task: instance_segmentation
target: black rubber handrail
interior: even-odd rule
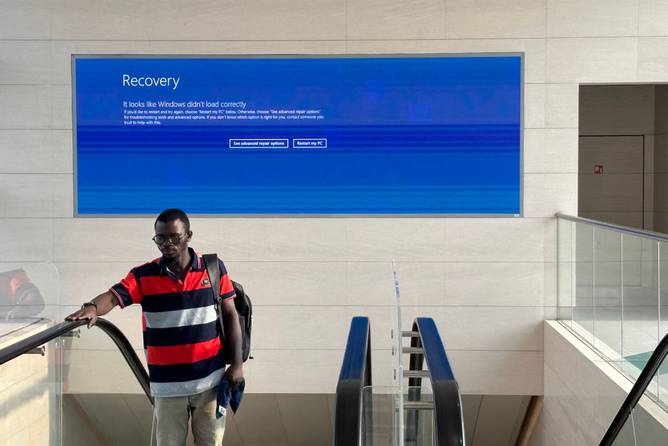
[[[77,321],[65,321],[0,350],[0,365],[1,365],[27,352],[67,333],[87,323],[86,319]],[[99,328],[107,334],[113,341],[119,349],[124,358],[131,369],[149,400],[153,405],[153,398],[150,393],[150,389],[148,373],[141,363],[130,343],[123,333],[113,324],[107,320],[102,318],[98,318],[95,326]]]
[[[334,440],[334,446],[351,446],[360,444],[362,426],[362,415],[363,388],[371,385],[371,354],[370,325],[368,317],[354,317],[352,320],[342,366],[336,390],[336,402]],[[365,421],[370,422],[370,411],[365,416]]]
[[[668,333],[663,338],[651,356],[631,390],[624,401],[600,443],[601,446],[608,446],[612,445],[633,410],[636,406],[662,364],[668,354]]]
[[[460,392],[437,328],[432,318],[420,317],[415,319],[413,326],[413,332],[417,332],[419,336],[411,338],[411,347],[423,348],[423,353],[410,353],[410,370],[422,370],[424,360],[426,362],[433,394],[435,437],[435,444],[439,446],[463,446],[465,441],[462,406]],[[420,395],[421,377],[409,378],[409,400],[419,401]],[[417,428],[418,411],[408,416],[406,435],[412,435],[416,433],[408,429]]]

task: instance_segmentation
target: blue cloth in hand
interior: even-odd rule
[[[232,389],[232,385],[227,378],[223,378],[218,386],[217,401],[216,418],[220,418],[224,416],[228,405],[231,407],[234,413],[237,411],[242,399],[245,386],[245,380],[244,378],[236,389]]]

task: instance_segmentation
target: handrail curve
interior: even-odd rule
[[[341,370],[336,390],[336,401],[334,435],[334,446],[348,446],[361,444],[362,416],[367,416],[366,421],[369,422],[370,413],[362,414],[363,392],[364,387],[371,385],[371,352],[370,325],[368,317],[354,317],[352,320]]]
[[[413,324],[413,332],[417,331],[420,336],[412,338],[411,346],[423,348],[423,355],[418,353],[411,353],[410,370],[421,370],[423,365],[422,357],[426,363],[433,392],[435,436],[437,446],[461,446],[465,445],[463,409],[458,384],[455,378],[437,328],[432,318],[418,317]],[[421,378],[410,378],[409,386],[419,387],[421,383]],[[416,391],[410,396],[419,398],[419,390]],[[415,414],[415,423],[417,426],[417,414]]]
[[[0,365],[1,365],[27,352],[67,333],[83,325],[87,324],[88,320],[79,320],[75,321],[65,321],[26,338],[18,342],[0,350]],[[103,318],[98,318],[95,326],[98,327],[110,337],[119,349],[121,353],[137,379],[148,399],[153,405],[153,398],[150,393],[149,379],[148,374],[127,338],[114,324]]]

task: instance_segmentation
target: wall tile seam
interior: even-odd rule
[[[127,224],[131,223],[127,216],[123,216],[105,215],[107,216],[85,217],[64,216],[56,217],[0,217],[0,219],[50,220],[56,223],[62,223],[72,221],[78,222],[75,224],[90,224],[82,222],[97,222],[105,219],[109,224],[114,220],[123,220],[122,223]],[[506,218],[513,218],[518,221],[529,221],[544,220],[547,224],[556,218],[554,214],[544,216],[499,217],[503,222],[494,221],[495,217],[480,217],[476,216],[452,217],[442,217],[451,221],[463,221],[487,224],[491,225],[496,224],[510,224]],[[379,262],[396,260],[399,261],[440,262],[440,259],[434,260],[433,256],[426,258],[405,257],[400,259],[395,257],[379,258],[376,256],[366,258],[359,256],[342,259],[339,257],[331,260],[340,262],[351,261],[368,261]],[[361,220],[381,221],[385,218],[395,218],[394,217],[376,217],[367,219],[364,217],[360,217],[361,225],[368,222]],[[318,260],[311,257],[306,259],[296,258],[288,259],[293,262]],[[271,217],[278,220],[299,219],[299,217]],[[221,223],[218,217],[199,217],[206,218],[212,222]],[[411,221],[419,221],[422,217],[415,217],[405,219]],[[276,261],[276,259],[256,259],[259,261]],[[453,239],[453,237],[446,236],[440,241]],[[243,216],[236,219],[248,219],[253,217]],[[325,224],[336,225],[336,220],[332,221]],[[320,219],[320,217],[303,217],[310,219]],[[137,217],[138,221],[146,217]],[[577,174],[563,174],[572,176]],[[324,256],[323,261],[328,259]],[[435,217],[425,217],[432,219]],[[93,225],[96,223],[89,223]]]
[[[540,265],[547,264],[554,264],[559,263],[555,260],[510,260],[506,261],[482,260],[478,261],[474,260],[412,260],[398,260],[394,263],[398,265],[419,265],[423,264],[428,265],[453,264],[457,265],[504,264],[512,265],[517,264]],[[225,263],[248,264],[261,264],[265,263],[292,264],[320,264],[324,265],[335,264],[364,264],[389,265],[392,261],[378,260],[354,260],[350,261],[346,260],[309,260],[305,261],[299,260],[264,260],[242,259],[236,259],[229,257],[225,259]],[[67,265],[77,265],[82,264],[89,265],[120,264],[126,264],[137,260],[89,260],[85,261],[71,260],[59,260],[52,263]],[[145,264],[146,259],[142,260]]]
[[[0,87],[16,87],[25,88],[32,87],[62,89],[68,88],[72,86],[71,82],[48,83],[36,82],[0,82]],[[601,83],[585,83],[574,81],[551,81],[547,79],[543,81],[524,81],[523,86],[543,86],[547,87],[551,86],[562,86],[597,85]],[[631,85],[646,84],[651,84],[651,81],[635,82],[621,82],[617,81],[610,84],[621,85],[627,84]],[[454,56],[460,54],[494,54],[494,52],[488,52],[472,53],[465,52],[461,53],[450,53]],[[440,54],[442,53],[407,53],[406,56]],[[389,56],[395,55],[390,53],[375,53],[368,55]],[[178,55],[163,54],[157,56],[177,57]],[[258,57],[265,56],[270,56],[273,54],[257,54]],[[293,56],[307,56],[307,54],[301,55],[297,54]],[[323,54],[323,56],[331,56],[331,54]],[[138,56],[147,56],[140,54],[135,54]],[[99,56],[107,56],[104,54],[99,54]],[[194,56],[203,56],[194,54]],[[213,57],[223,57],[222,56]]]
[[[578,127],[568,126],[542,126],[538,127],[538,126],[534,127],[533,126],[529,127],[523,127],[523,130],[576,130],[576,132],[579,128]]]
[[[542,350],[493,349],[459,349],[446,348],[446,352],[473,353],[507,353],[526,354],[524,353],[534,354],[537,356],[542,356],[546,353]],[[253,347],[253,352],[264,351],[271,352],[275,351],[294,352],[312,351],[317,352],[324,351],[345,352],[345,346],[340,347],[324,346],[321,347],[286,348]],[[74,351],[103,352],[119,352],[116,348],[101,349],[81,348],[71,348],[69,349]],[[386,347],[377,348],[372,346],[372,351],[383,352],[391,352],[393,348],[384,348]],[[134,352],[140,352],[145,356],[144,349],[140,347],[136,347]],[[340,342],[345,343],[345,335]],[[253,365],[253,360],[249,364]]]
[[[558,309],[563,307],[556,305],[500,305],[502,304],[494,305],[482,304],[478,305],[440,304],[427,303],[423,304],[402,304],[401,309],[454,309],[477,309],[481,310],[485,309],[494,310],[523,310],[530,309],[540,313],[544,310]],[[391,304],[315,304],[288,303],[284,304],[253,304],[254,308],[276,309],[279,310],[287,308],[309,309],[322,308],[365,309],[386,309],[391,310],[396,308]],[[80,307],[80,303],[72,304],[64,304],[53,304],[50,306],[71,307]]]
[[[668,34],[650,34],[634,33],[632,34],[585,34],[536,36],[522,35],[501,35],[495,36],[475,35],[416,38],[349,38],[317,39],[300,38],[288,39],[167,39],[155,38],[147,39],[79,38],[26,38],[0,37],[0,43],[28,42],[33,43],[145,43],[149,44],[154,43],[212,43],[216,44],[233,43],[237,44],[250,43],[339,43],[345,44],[366,43],[407,43],[463,41],[531,41],[586,40],[604,40],[642,38],[667,38]]]
[[[0,132],[6,131],[27,132],[53,131],[72,132],[74,130],[70,127],[53,127],[46,125],[45,126],[35,127],[0,127]],[[576,126],[553,126],[546,125],[542,126],[525,126],[521,128],[524,130],[577,130],[580,128]],[[572,85],[572,82],[567,84]]]
[[[353,44],[358,43],[418,43],[425,42],[498,41],[549,41],[584,39],[628,39],[632,38],[645,39],[661,39],[668,38],[668,34],[646,34],[639,32],[634,34],[595,34],[528,36],[517,35],[513,36],[504,35],[494,36],[472,35],[459,37],[455,36],[427,38],[389,38],[385,39],[371,38],[361,38],[349,39],[345,38],[333,39],[208,39],[162,39],[158,38],[146,39],[114,39],[106,38],[102,39],[80,38],[28,38],[0,37],[0,43],[26,42],[31,43],[145,43],[149,44],[154,43],[211,43],[216,44],[233,43],[237,44],[250,43],[329,43]]]
[[[0,170],[0,175],[13,176],[59,176],[70,177],[74,174],[71,172],[36,172],[28,171],[24,172],[10,171],[6,172]]]
[[[17,176],[57,176],[72,177],[75,173],[66,171],[60,172],[56,172],[28,171],[30,170],[22,171],[6,171],[0,170],[0,175],[10,176],[8,175]],[[558,171],[536,170],[525,170],[524,175],[570,175],[580,173],[576,170],[568,171]],[[657,172],[647,173],[644,175],[650,176],[659,174],[660,175],[667,174],[668,172],[656,171]],[[642,174],[642,172],[632,172],[628,173],[626,172],[623,174]]]
[[[458,221],[464,219],[476,220],[499,221],[507,222],[521,220],[521,217],[516,217],[510,214],[499,216],[494,215],[486,216],[478,216],[478,214],[470,214],[470,216],[466,216],[434,214],[430,216],[412,216],[397,214],[390,214],[378,217],[373,214],[359,214],[359,216],[341,215],[343,216],[304,216],[297,214],[286,216],[280,215],[266,216],[262,215],[258,216],[239,216],[220,214],[221,216],[211,216],[207,214],[199,214],[193,213],[193,219],[204,221],[215,219],[234,221],[239,221],[240,219],[255,220],[297,220],[301,221],[308,220],[339,222],[357,223],[362,220],[375,221],[381,221],[390,219],[390,223],[397,222],[404,222],[422,220],[435,223],[447,220],[450,221]],[[122,220],[131,221],[142,220],[152,223],[154,219],[153,214],[147,215],[121,214],[107,214],[109,215],[89,216],[80,216],[75,219],[85,221],[92,221],[110,218],[114,220]],[[540,217],[546,220],[551,219],[548,217]],[[63,220],[66,218],[59,218]]]
[[[60,88],[65,87],[70,87],[73,85],[70,83],[48,83],[26,82],[22,83],[12,82],[5,82],[7,83],[0,82],[0,87],[56,87]],[[522,85],[573,85],[573,82],[548,82],[525,81]],[[389,56],[393,54],[389,53],[373,53],[380,55],[385,55]],[[423,54],[421,53],[410,53],[412,55]],[[165,56],[172,56],[169,54],[165,54]],[[460,53],[463,54],[470,54],[468,53]],[[479,54],[485,54],[484,52]],[[105,56],[103,53],[101,56]],[[262,56],[259,53],[258,56]],[[327,57],[327,54],[323,55]],[[459,54],[457,53],[451,53],[454,54]]]
[[[490,259],[483,261],[468,261],[464,260],[460,261],[428,262],[419,262],[415,263],[425,264],[429,263],[434,264],[454,264],[459,266],[466,265],[484,265],[488,264],[501,265],[515,265],[522,264],[545,265],[547,266],[559,264],[557,260],[527,260],[511,261]],[[109,262],[97,260],[91,260],[52,258],[50,259],[41,259],[54,264],[87,265],[102,265],[106,264],[125,265],[129,268],[146,263],[149,258]],[[241,260],[230,257],[224,259],[225,263],[231,266],[235,263],[270,263],[283,262],[270,260],[264,261],[259,261],[244,259]],[[332,265],[343,263],[334,261],[328,262],[322,259],[316,259],[312,260],[301,260],[287,263],[298,263],[303,264],[316,263],[320,264],[325,263],[334,264]],[[16,263],[20,262],[31,263],[40,263],[40,260],[21,258],[8,258],[2,261],[8,263]],[[392,259],[387,260],[378,260],[359,262],[350,261],[349,263],[360,264],[365,263],[367,264],[372,263],[376,264],[383,263],[391,264]],[[403,261],[405,264],[411,261]]]
[[[434,303],[414,304],[402,304],[400,308],[405,309],[425,310],[430,309],[464,309],[491,310],[525,310],[529,309],[537,312],[541,312],[546,309],[557,309],[562,307],[555,305],[548,306],[542,305],[519,305],[515,304],[511,305],[494,305],[482,304],[478,305],[474,304],[469,305],[451,304],[432,304]],[[307,309],[318,308],[370,309],[386,309],[391,310],[395,307],[390,304],[315,304],[288,303],[286,304],[253,304],[254,308],[276,309],[293,308]],[[77,307],[80,305],[66,305]]]
[[[26,82],[22,83],[12,82],[0,82],[0,87],[15,87],[13,86],[20,87],[67,87],[71,86],[71,83],[66,84],[64,83],[36,83]]]
[[[455,260],[443,261],[414,261],[396,261],[397,266],[406,265],[411,266],[426,265],[447,267],[448,265],[463,266],[476,266],[485,265],[506,266],[515,265],[531,267],[559,265],[559,260],[513,261],[459,261]],[[324,261],[320,260],[306,261],[294,261],[268,260],[264,261],[248,260],[239,260],[232,258],[225,258],[225,263],[233,269],[235,265],[258,265],[267,264],[290,265],[336,265],[340,266],[345,264],[358,265],[389,265],[392,261]],[[85,266],[124,265],[129,267],[145,263],[146,259],[142,260],[131,260],[127,261],[123,260],[112,261],[92,260],[85,261],[75,260],[54,260],[49,262],[56,266],[60,265],[67,266]],[[4,263],[14,263],[14,260],[0,260],[0,265]],[[32,260],[25,264],[32,264],[43,263],[43,262]]]
[[[546,40],[556,40],[579,39],[618,39],[633,38],[637,38],[642,37],[636,32],[632,33],[624,34],[599,34],[595,33],[569,34],[547,34],[545,37]]]
[[[45,125],[41,127],[0,127],[0,132],[7,131],[20,131],[24,132],[43,131],[66,131],[70,133],[72,132],[72,128],[53,127]]]
[[[577,40],[624,40],[639,39],[640,36],[633,34],[628,35],[601,35],[579,36],[566,36],[546,37],[545,40],[549,42],[554,41],[559,41],[570,40],[568,41]]]
[[[467,37],[444,37],[422,38],[389,38],[385,39],[373,38],[349,38],[327,39],[154,39],[117,39],[55,38],[22,38],[0,37],[0,43],[26,42],[49,43],[144,43],[150,44],[155,43],[267,43],[349,43],[408,43],[462,41],[495,41],[499,40],[520,41],[541,41],[547,38],[543,36],[493,36]]]
[[[492,221],[497,218],[505,220],[511,218],[519,221],[538,220],[551,220],[555,218],[553,212],[546,215],[526,215],[515,217],[510,216],[492,217],[487,217],[474,215],[468,216],[446,217],[401,217],[411,221],[419,221],[424,218],[431,219],[442,218],[450,221],[465,220],[473,220],[484,221],[488,224],[492,224]],[[33,220],[37,219],[48,220],[52,220],[62,222],[74,220],[78,222],[89,221],[96,221],[105,219],[110,220],[125,220],[129,218],[127,215],[110,215],[90,217],[88,216],[79,216],[77,217],[73,216],[33,217],[30,216],[22,217],[0,216],[0,220],[5,219],[10,219],[14,220],[19,219]],[[320,217],[276,216],[274,217],[256,217],[265,220],[269,218],[279,220],[300,219],[319,220],[324,218],[336,220],[330,217]],[[244,216],[234,217],[198,217],[213,221],[222,218],[228,218],[233,220],[246,219],[252,219],[253,217]],[[381,221],[390,218],[395,219],[394,215],[385,217],[360,217],[360,220]],[[357,261],[360,259],[352,256],[349,260],[338,260],[341,261]],[[416,259],[416,261],[431,262],[435,260],[429,259]],[[555,175],[578,175],[575,173],[556,173]],[[368,261],[387,261],[385,259],[374,259]],[[141,216],[136,219],[143,219],[150,218]],[[291,261],[303,261],[299,259],[291,259]],[[275,261],[271,259],[261,259],[259,260]],[[554,175],[551,173],[540,174],[542,175]],[[388,261],[394,260],[389,257]],[[533,176],[538,174],[530,173]],[[348,217],[340,217],[343,219]]]

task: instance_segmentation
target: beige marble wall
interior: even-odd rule
[[[392,297],[389,261],[397,259],[407,315],[435,314],[463,391],[480,394],[541,394],[543,386],[542,319],[555,316],[555,212],[577,213],[577,159],[578,87],[579,83],[660,82],[668,80],[667,30],[668,5],[660,1],[452,0],[297,0],[93,2],[83,0],[23,1],[0,0],[0,191],[0,262],[52,260],[62,270],[64,314],[120,278],[130,267],[157,254],[150,241],[151,219],[73,219],[70,60],[71,53],[114,54],[286,54],[439,53],[520,51],[525,53],[524,156],[524,218],[392,219],[194,219],[194,246],[204,251],[217,251],[226,259],[231,275],[245,284],[255,303],[255,360],[247,365],[251,392],[333,392],[351,315],[373,315],[375,355],[388,358],[388,302]],[[112,316],[139,346],[140,329],[135,309],[113,312]]]
[[[51,343],[45,350],[45,355],[35,354],[25,354],[7,363],[0,365],[0,444],[8,446],[29,446],[48,445],[57,438],[56,420],[59,412],[54,410],[58,388],[53,379],[53,366],[58,359]],[[0,349],[13,344],[46,328],[46,324],[35,324],[29,327],[16,329],[0,337]]]

